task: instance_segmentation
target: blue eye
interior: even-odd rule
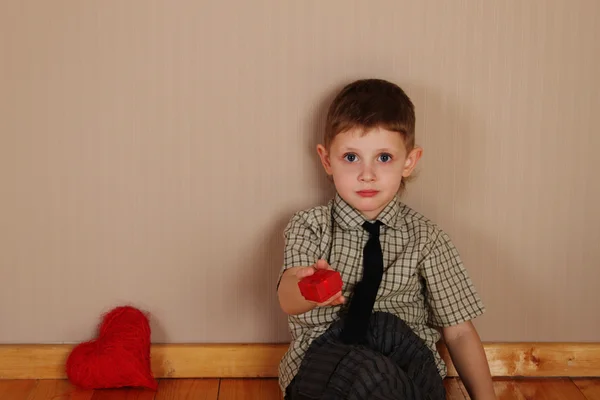
[[[386,163],[390,161],[391,161],[392,157],[390,154],[385,153],[380,156],[380,161]]]
[[[356,161],[357,157],[356,155],[352,153],[347,153],[349,154],[344,155],[344,159],[349,162],[353,162]]]

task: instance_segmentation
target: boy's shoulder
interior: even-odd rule
[[[416,224],[431,224],[432,222],[431,220],[407,204],[399,200],[397,201],[399,209],[398,216],[404,218],[408,221],[412,222]]]
[[[432,253],[452,253],[453,257],[457,256],[458,252],[449,234],[438,224],[414,209],[407,205],[399,202],[400,209],[397,217],[402,219],[402,223],[406,230],[407,236],[412,243],[413,247],[419,251],[422,258]]]
[[[309,207],[297,211],[293,213],[292,218],[293,219],[312,221],[319,223],[324,223],[331,219],[331,213],[333,205],[333,200],[329,200],[327,203]]]
[[[331,226],[331,215],[333,204],[333,199],[324,204],[318,205],[303,209],[300,210],[293,213],[285,229],[285,233],[300,229],[309,230],[317,234],[322,233]]]
[[[421,233],[429,235],[436,235],[442,232],[442,229],[437,224],[427,217],[405,203],[398,201],[399,211],[398,209],[397,221],[399,226],[405,225],[411,232],[417,233]]]
[[[314,237],[320,237],[331,229],[331,212],[333,205],[333,201],[330,200],[328,203],[302,209],[293,213],[284,230],[284,236],[295,235],[304,235],[308,234]]]

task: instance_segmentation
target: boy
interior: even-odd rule
[[[398,196],[422,155],[422,150],[415,145],[415,117],[413,104],[401,88],[385,80],[367,79],[350,83],[335,98],[329,109],[323,143],[316,148],[323,167],[335,185],[336,195],[328,204],[298,212],[292,217],[285,230],[284,265],[280,274],[277,288],[280,306],[288,315],[292,341],[279,366],[280,385],[287,399],[346,398],[352,393],[353,398],[444,398],[443,380],[447,370],[434,345],[442,336],[458,372],[471,397],[475,399],[495,399],[488,363],[478,335],[470,320],[484,313],[484,307],[449,237],[437,226],[399,201]],[[315,269],[333,269],[341,274],[344,285],[342,290],[320,305],[303,299],[298,287],[299,280],[314,273]]]

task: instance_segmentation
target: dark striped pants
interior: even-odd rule
[[[442,379],[438,372],[432,352],[420,338],[400,319],[390,313],[376,312],[371,317],[366,342],[361,345],[345,345],[339,339],[343,326],[343,321],[336,322],[322,335],[313,341],[308,349],[298,372],[286,390],[285,400],[367,400],[415,400],[420,399],[445,400],[445,391]]]

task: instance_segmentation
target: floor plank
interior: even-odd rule
[[[562,379],[531,379],[515,380],[514,382],[519,390],[527,400],[586,400],[586,398],[575,384],[568,378]]]
[[[218,400],[253,400],[257,399],[266,400],[282,400],[283,398],[277,379],[222,379],[220,385]]]
[[[516,382],[513,380],[495,379],[493,383],[494,385],[494,389],[497,399],[498,400],[526,400],[526,398],[520,390]]]
[[[91,400],[154,400],[157,393],[148,389],[127,388],[122,389],[109,389],[95,390]]]
[[[446,400],[459,400],[470,399],[466,394],[466,392],[459,379],[455,378],[447,378],[444,380],[444,384],[446,391]]]
[[[94,392],[93,390],[84,390],[76,388],[67,380],[39,380],[32,392],[28,400],[91,400]]]
[[[204,379],[160,379],[158,392],[142,389],[112,389],[88,391],[75,388],[66,380],[0,380],[0,399],[5,400],[172,400],[177,399],[186,400],[242,400],[249,399],[282,400],[283,398],[276,379]],[[592,378],[570,379],[566,378],[504,379],[498,378],[493,380],[497,400],[600,400],[600,379]],[[444,382],[447,392],[447,400],[465,400],[470,398],[460,379],[447,378]]]
[[[584,395],[588,400],[600,400],[600,377],[595,379],[571,379],[574,383]]]
[[[158,392],[154,400],[217,400],[219,391],[219,379],[164,379],[159,382]]]
[[[5,400],[27,400],[31,392],[35,387],[37,382],[34,380],[0,380],[0,399]]]

